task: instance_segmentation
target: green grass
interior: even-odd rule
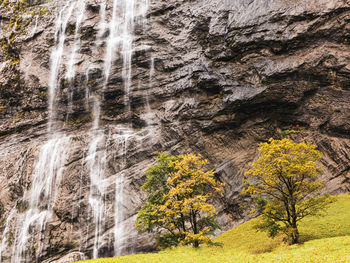
[[[300,233],[303,244],[289,246],[283,243],[281,237],[274,239],[269,238],[265,233],[254,230],[253,226],[259,218],[251,220],[231,230],[226,232],[214,239],[216,242],[220,242],[224,245],[222,247],[212,246],[213,247],[203,246],[197,250],[190,247],[181,247],[167,250],[156,253],[133,255],[114,258],[82,261],[86,263],[174,263],[184,263],[188,262],[203,263],[211,262],[220,263],[235,262],[239,263],[274,262],[284,263],[303,262],[350,262],[350,195],[342,195],[336,197],[336,201],[329,205],[324,217],[315,217],[305,218],[300,224]]]

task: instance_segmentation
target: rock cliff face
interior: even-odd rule
[[[248,201],[240,196],[242,173],[257,155],[257,144],[271,137],[280,138],[283,130],[300,129],[306,139],[315,142],[324,154],[323,161],[327,191],[334,194],[350,190],[350,2],[346,0],[167,0],[93,0],[29,2],[18,9],[14,3],[0,0],[1,45],[0,84],[0,229],[1,233],[0,262],[68,262],[78,259],[133,253],[152,249],[151,235],[136,232],[133,225],[136,213],[144,197],[139,187],[144,183],[144,171],[155,162],[153,152],[162,150],[174,154],[196,151],[209,159],[219,178],[226,183],[225,196],[216,201],[224,231],[247,219],[248,212],[240,207]]]

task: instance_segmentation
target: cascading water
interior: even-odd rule
[[[105,244],[104,239],[106,234],[113,241],[114,255],[120,255],[124,253],[124,248],[129,237],[124,225],[125,217],[125,199],[124,192],[126,180],[126,176],[123,171],[127,165],[128,140],[137,140],[137,135],[130,124],[123,124],[104,126],[100,126],[101,118],[101,106],[103,102],[103,94],[109,87],[110,76],[113,72],[114,61],[118,58],[122,60],[122,68],[120,74],[123,80],[124,92],[125,112],[130,113],[130,93],[132,89],[132,64],[134,33],[136,23],[143,25],[148,5],[148,0],[112,0],[113,4],[110,9],[108,0],[103,0],[100,4],[100,22],[98,28],[96,45],[104,49],[103,84],[100,89],[88,89],[89,71],[96,68],[96,65],[85,67],[87,85],[85,97],[85,106],[87,110],[91,111],[93,118],[91,129],[88,133],[89,143],[82,161],[89,175],[90,183],[90,192],[88,199],[93,222],[88,224],[87,235],[92,229],[94,233],[93,244],[87,244],[86,249],[92,248],[93,258],[98,258],[100,248]],[[67,161],[71,138],[60,131],[57,112],[59,103],[59,86],[62,75],[70,82],[74,80],[76,73],[76,59],[81,46],[81,29],[87,9],[87,0],[71,0],[61,5],[56,21],[54,40],[55,45],[51,51],[50,62],[50,72],[48,86],[48,140],[40,147],[31,180],[31,185],[24,193],[23,202],[27,204],[23,212],[15,216],[17,212],[15,207],[7,220],[0,247],[0,263],[2,252],[8,246],[12,221],[16,221],[16,228],[12,247],[11,262],[33,262],[33,245],[36,244],[35,255],[37,262],[42,249],[43,234],[47,223],[53,218],[56,200],[61,179]],[[108,157],[110,145],[115,145],[114,153],[120,160],[119,169],[113,183],[106,175]],[[69,44],[69,39],[66,33],[74,14],[76,19],[73,44]],[[107,188],[112,183],[114,187],[115,195],[112,205],[106,203]],[[114,227],[109,233],[105,233],[107,212],[112,215],[114,222]],[[151,59],[150,84],[152,80],[155,60]],[[151,110],[147,93],[147,114],[151,117]],[[68,95],[68,108],[72,97]],[[62,74],[64,66],[66,71]]]
[[[39,17],[37,14],[35,17],[35,24],[31,33],[31,35],[34,35],[36,32],[38,25],[38,21]]]
[[[125,175],[123,171],[117,178],[115,184],[115,192],[116,194],[114,207],[115,213],[114,220],[115,224],[114,231],[114,255],[122,255],[123,251],[123,247],[125,240],[125,234],[124,227],[122,223],[124,214],[124,195]],[[129,138],[133,137],[134,135],[131,130],[121,128],[118,134],[113,137],[116,143],[122,151],[121,153],[123,160],[123,166],[125,167],[127,159],[126,158],[128,146],[128,142]]]
[[[85,159],[85,165],[87,166],[90,177],[90,188],[89,203],[92,211],[95,227],[94,241],[93,248],[93,257],[96,258],[98,257],[98,253],[101,242],[101,234],[104,223],[105,201],[106,181],[104,177],[104,173],[106,166],[106,160],[107,150],[105,134],[103,129],[100,129],[99,124],[101,107],[100,106],[100,101],[97,96],[93,96],[93,123],[92,128],[90,131],[90,137],[93,138],[89,146],[88,153]],[[98,149],[100,148],[104,150]]]
[[[0,248],[0,262],[2,262],[2,253],[4,249],[6,249],[9,240],[10,228],[10,224],[13,219],[15,213],[15,209],[17,208],[13,207],[11,211],[8,217],[7,217],[4,230],[2,234],[2,238]]]
[[[133,35],[135,19],[139,16],[143,17],[147,11],[148,1],[122,0],[113,0],[112,12],[109,24],[106,20],[106,11],[107,1],[100,4],[100,14],[101,18],[99,26],[98,39],[98,45],[102,45],[103,41],[104,32],[108,26],[109,34],[106,41],[104,68],[103,74],[104,78],[103,90],[107,89],[115,55],[119,54],[123,61],[122,70],[122,77],[124,81],[125,99],[126,110],[130,112],[130,104],[129,99],[130,95],[132,66],[131,68],[133,45]],[[98,97],[97,94],[94,98],[94,108],[93,106],[94,124],[90,132],[93,139],[90,143],[89,154],[85,160],[90,172],[90,178],[91,182],[89,203],[90,203],[95,225],[95,232],[93,252],[93,258],[99,257],[99,248],[101,244],[101,232],[104,224],[103,219],[105,205],[104,200],[106,179],[104,175],[106,166],[104,162],[107,161],[101,156],[106,156],[108,139],[104,137],[104,130],[99,127],[100,109]],[[123,201],[124,175],[120,174],[115,183],[115,196],[114,208],[115,212],[114,221],[114,254],[119,256],[123,252],[122,248],[125,239],[122,225],[123,217]],[[127,142],[129,137],[133,136],[131,129],[120,125],[110,129],[116,131],[117,146],[123,144],[122,155],[126,158],[127,148]],[[98,151],[98,147],[103,141],[105,144],[103,151]]]
[[[75,22],[74,42],[69,60],[66,66],[66,78],[69,83],[70,81],[70,85],[68,93],[68,101],[67,120],[69,115],[72,111],[73,93],[74,92],[73,88],[73,83],[71,83],[75,76],[75,70],[76,56],[78,51],[80,47],[80,30],[81,24],[84,18],[86,6],[86,0],[77,0],[76,5],[75,12],[77,16],[76,24]]]
[[[125,235],[122,223],[123,217],[123,201],[124,193],[123,195],[124,185],[124,175],[122,174],[117,178],[116,182],[116,186],[115,189],[116,193],[115,210],[115,216],[114,221],[115,219],[114,240],[114,251],[115,255],[121,255],[122,253],[122,246],[124,242],[124,235]]]
[[[77,6],[75,10],[77,15],[77,21],[76,19],[74,38],[74,42],[69,61],[67,65],[66,76],[67,80],[71,80],[74,78],[75,74],[75,68],[74,68],[76,61],[76,55],[80,45],[80,36],[79,36],[81,24],[84,18],[86,6],[86,1],[84,0],[79,0],[76,2],[76,6]]]
[[[100,45],[101,45],[103,36],[105,34],[106,26],[107,28],[106,17],[106,4],[107,4],[104,0],[100,5],[100,9],[99,13],[100,17],[100,20],[98,28],[97,40],[98,40],[97,44]]]
[[[150,106],[150,97],[148,89],[146,92],[146,108],[145,119],[148,126],[151,126],[153,123],[154,118],[154,114]],[[153,79],[155,68],[155,60],[153,56],[151,59],[151,61],[149,79],[149,85],[151,89],[153,86]]]
[[[41,235],[45,227],[45,225],[52,215],[57,195],[57,186],[59,185],[66,160],[66,149],[69,139],[68,137],[63,136],[63,137],[51,139],[41,147],[40,152],[33,176],[32,187],[25,195],[25,197],[28,201],[28,209],[24,214],[20,215],[17,225],[17,232],[14,243],[11,262],[15,263],[22,262],[22,259],[29,260],[31,255],[26,255],[28,248],[31,244],[30,240],[34,238],[33,233],[38,233],[38,240],[39,248],[37,253],[40,253]]]
[[[52,217],[57,195],[57,190],[61,180],[62,174],[67,157],[67,146],[69,141],[69,137],[63,134],[59,134],[53,127],[55,117],[57,96],[58,77],[62,61],[66,36],[66,30],[68,22],[76,5],[76,1],[68,1],[59,13],[56,23],[55,41],[56,45],[51,54],[50,75],[48,89],[49,100],[48,104],[49,114],[48,128],[49,138],[47,142],[40,147],[39,154],[35,167],[30,188],[24,193],[23,202],[28,204],[25,212],[18,215],[17,219],[14,243],[12,247],[11,262],[15,263],[22,262],[31,262],[33,257],[32,248],[33,244],[36,243],[35,258],[41,253],[43,233],[45,229],[46,224]]]
[[[93,252],[93,257],[96,258],[98,257],[98,250],[101,242],[100,235],[102,230],[104,219],[104,214],[105,208],[104,199],[106,186],[106,182],[104,177],[104,173],[106,162],[106,150],[102,151],[98,151],[98,147],[104,142],[105,138],[103,131],[96,130],[95,139],[91,142],[86,160],[87,165],[89,170],[90,178],[90,190],[89,203],[91,207],[93,214],[95,226],[95,234]]]
[[[50,75],[49,82],[49,93],[48,91],[49,99],[49,103],[48,107],[49,113],[49,117],[48,128],[51,133],[52,131],[52,127],[53,121],[56,110],[55,105],[56,95],[58,80],[58,76],[62,60],[64,50],[64,46],[66,38],[66,31],[68,22],[70,18],[75,7],[76,3],[75,1],[68,1],[65,5],[60,12],[56,21],[55,43],[57,43],[56,47],[55,47],[51,53]]]
[[[134,23],[137,15],[144,15],[141,13],[137,13],[137,11],[144,11],[148,10],[144,6],[148,2],[131,0],[113,0],[112,18],[109,24],[109,36],[106,45],[105,60],[104,69],[105,87],[107,86],[112,67],[116,52],[118,51],[123,60],[122,75],[124,81],[126,105],[129,107],[129,101],[131,80],[132,66],[131,67],[133,48],[133,39]]]

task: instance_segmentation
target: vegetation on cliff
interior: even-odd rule
[[[2,24],[3,30],[8,33],[0,40],[0,45],[2,49],[5,59],[10,61],[12,66],[18,65],[19,61],[19,56],[15,46],[15,42],[18,37],[23,35],[26,33],[26,29],[31,22],[35,16],[42,16],[48,11],[46,7],[38,5],[42,3],[40,2],[42,1],[23,0],[18,1],[0,0],[0,8],[6,12],[10,12],[12,14],[6,22]]]
[[[3,64],[0,70],[0,112],[3,110],[20,103],[20,100],[17,95],[22,93],[25,89],[22,73],[19,68],[20,60],[20,54],[23,43],[23,38],[28,35],[27,30],[34,19],[44,15],[48,12],[47,7],[42,5],[46,0],[42,1],[24,0],[14,1],[4,0],[0,0],[0,16],[1,20],[0,27],[0,60]]]

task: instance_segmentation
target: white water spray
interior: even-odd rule
[[[88,168],[90,176],[90,189],[89,202],[92,212],[94,220],[95,226],[94,242],[93,251],[93,258],[97,258],[99,254],[99,250],[101,243],[101,236],[102,230],[104,226],[105,206],[105,201],[104,201],[106,192],[107,182],[104,175],[106,167],[106,159],[107,155],[106,142],[109,140],[106,140],[103,130],[98,129],[98,122],[99,114],[96,114],[95,117],[93,130],[90,132],[93,139],[90,144],[87,157],[85,158],[86,164]],[[98,104],[95,108],[99,108]]]
[[[101,45],[102,43],[102,39],[104,34],[107,27],[106,18],[106,2],[103,1],[100,6],[100,13],[99,11],[100,18],[100,22],[99,22],[97,38],[98,40],[98,45]]]
[[[66,34],[65,34],[68,22],[71,16],[76,3],[75,1],[68,1],[64,7],[63,7],[58,16],[56,23],[55,43],[57,43],[57,45],[52,52],[51,55],[50,75],[49,80],[49,93],[48,91],[49,99],[49,103],[48,107],[49,113],[49,117],[48,130],[52,133],[52,124],[56,110],[55,106],[56,92],[57,88],[58,76],[61,64],[61,62],[64,50],[64,45],[66,37]]]
[[[55,132],[52,127],[56,110],[56,96],[60,69],[64,52],[67,25],[69,20],[76,5],[76,1],[68,1],[59,13],[56,22],[56,30],[54,38],[56,45],[52,51],[50,59],[50,73],[48,87],[48,93],[49,97],[48,106],[49,113],[48,130],[50,134],[50,139],[40,147],[39,155],[34,170],[30,187],[31,188],[24,193],[23,202],[27,204],[25,207],[26,211],[18,215],[14,242],[12,250],[11,262],[15,263],[22,262],[32,262],[32,253],[31,249],[34,243],[37,243],[36,255],[36,259],[41,252],[43,235],[47,222],[51,219],[57,196],[57,190],[61,180],[62,174],[67,157],[67,147],[70,137]]]
[[[28,210],[19,217],[17,228],[18,233],[15,238],[13,249],[11,262],[16,263],[21,262],[22,258],[26,259],[28,246],[32,245],[28,242],[33,235],[32,230],[35,229],[39,235],[38,242],[39,250],[37,254],[41,253],[40,249],[41,233],[44,231],[47,220],[51,218],[57,195],[57,187],[60,183],[64,167],[67,157],[66,152],[66,148],[69,141],[69,137],[63,136],[57,136],[57,138],[51,139],[41,147],[37,163],[36,164],[33,176],[31,187],[29,191],[25,193],[25,199],[28,200]]]
[[[147,10],[147,1],[133,0],[113,0],[112,12],[110,21],[106,22],[106,10],[107,2],[101,3],[100,10],[101,19],[99,24],[98,39],[98,45],[101,45],[103,36],[107,28],[109,29],[109,36],[107,37],[106,44],[103,76],[104,76],[103,90],[107,88],[113,64],[117,53],[123,59],[122,76],[124,81],[125,97],[125,104],[129,111],[130,105],[129,100],[131,85],[131,77],[132,69],[131,64],[132,60],[134,32],[134,26],[137,10],[139,15]],[[93,124],[90,134],[93,139],[90,143],[86,164],[89,168],[91,184],[89,201],[93,216],[95,225],[95,234],[93,250],[93,257],[97,258],[99,254],[99,250],[101,243],[101,231],[104,223],[103,218],[106,209],[104,199],[106,188],[105,168],[106,164],[107,146],[108,139],[105,138],[104,131],[99,126],[101,106],[97,95],[94,96],[93,113],[94,117]],[[116,198],[114,206],[115,206],[114,248],[116,256],[121,254],[124,241],[124,233],[122,225],[123,215],[123,203],[124,175],[118,177],[115,183]],[[127,140],[132,133],[127,127],[121,127],[121,129],[117,128],[116,140],[118,141],[117,145],[119,146],[121,141],[123,142],[122,155],[126,156]]]
[[[115,211],[114,220],[115,224],[114,231],[114,252],[115,256],[122,255],[123,251],[123,247],[125,244],[126,237],[125,236],[125,230],[123,224],[125,210],[124,212],[124,192],[123,194],[125,183],[125,176],[123,171],[117,178],[115,184],[115,205],[114,203]],[[123,161],[123,166],[125,167],[127,163],[127,158],[128,142],[131,137],[133,137],[133,132],[127,128],[121,127],[117,130],[119,134],[114,135],[114,139],[119,149],[119,152],[122,157]]]
[[[100,106],[100,101],[96,95],[92,97],[93,99],[93,125],[90,131],[90,136],[92,139],[89,146],[88,153],[85,159],[90,178],[90,190],[89,201],[94,221],[95,226],[93,250],[93,258],[98,258],[99,254],[99,250],[101,243],[101,235],[104,224],[105,203],[104,201],[107,187],[105,178],[105,174],[107,151],[106,139],[105,137],[104,130],[99,128],[100,114],[101,107]]]
[[[117,179],[115,185],[116,183],[115,191],[116,195],[115,206],[115,215],[114,219],[115,223],[114,234],[114,254],[117,255],[122,255],[122,250],[124,242],[125,234],[122,223],[124,211],[123,210],[124,196],[123,192],[124,188],[124,174],[121,174]]]
[[[36,32],[38,25],[38,21],[39,15],[35,15],[35,23],[31,33],[31,35],[34,35]]]
[[[77,8],[75,9],[77,14],[77,18],[75,26],[75,31],[73,48],[70,57],[69,61],[67,66],[66,77],[68,80],[72,80],[74,78],[75,74],[75,70],[76,56],[80,46],[80,35],[79,37],[81,24],[84,18],[86,6],[86,0],[78,0],[76,4]]]
[[[2,263],[2,253],[6,248],[9,241],[10,235],[10,233],[11,225],[10,225],[15,213],[15,207],[13,207],[7,218],[5,223],[5,227],[3,232],[2,234],[2,238],[0,246],[0,263]]]
[[[55,45],[50,58],[50,72],[48,93],[49,97],[49,115],[48,130],[51,135],[49,140],[41,146],[39,156],[35,166],[31,188],[24,194],[24,199],[28,201],[28,210],[18,216],[14,245],[12,252],[12,262],[30,262],[31,258],[28,252],[29,245],[38,244],[37,255],[41,252],[41,242],[46,224],[51,218],[54,208],[57,195],[57,190],[61,180],[63,168],[66,163],[70,138],[52,128],[56,115],[57,105],[57,91],[62,61],[66,61],[66,78],[72,80],[75,76],[76,57],[80,47],[80,41],[79,34],[86,7],[86,0],[71,0],[66,3],[59,13],[56,22]],[[104,33],[108,27],[110,33],[106,40],[104,68],[104,82],[103,89],[107,88],[114,60],[119,56],[123,61],[121,74],[124,80],[125,98],[125,104],[129,112],[130,108],[130,97],[132,78],[132,62],[135,21],[141,21],[146,13],[148,5],[148,0],[113,0],[112,14],[108,15],[107,0],[101,4],[100,12],[101,18],[98,34],[98,41],[102,41]],[[91,140],[87,150],[87,155],[84,159],[84,163],[89,173],[91,184],[89,199],[93,219],[95,237],[93,247],[93,257],[98,257],[101,246],[105,224],[106,208],[105,199],[107,191],[108,181],[105,176],[108,148],[110,137],[105,131],[110,128],[100,128],[101,103],[99,95],[92,91],[86,90],[86,101],[93,100],[93,121],[90,133]],[[115,224],[113,231],[115,241],[114,246],[115,254],[120,256],[126,241],[126,233],[122,223],[125,218],[124,199],[124,189],[126,176],[121,172],[115,182],[114,220]],[[125,163],[120,167],[126,167],[128,141],[134,134],[132,130],[122,126],[119,130],[116,126],[116,139]],[[64,59],[67,25],[74,12],[79,12],[75,24],[75,30],[74,41],[68,61]],[[107,23],[107,17],[112,17]],[[1,243],[0,254],[3,246]],[[151,69],[150,78],[153,74]],[[148,101],[147,106],[150,110]]]

